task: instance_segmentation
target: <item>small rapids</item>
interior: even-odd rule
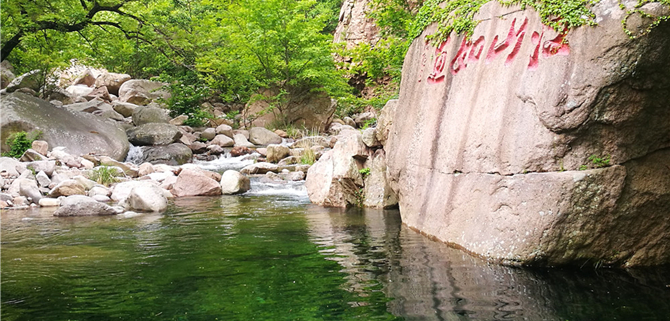
[[[143,155],[143,151],[141,147],[130,144],[130,146],[129,151],[125,160],[125,162],[131,163],[137,165],[141,165],[143,161],[144,156]]]
[[[227,152],[216,159],[211,161],[206,161],[194,160],[194,164],[205,170],[213,171],[221,173],[225,172],[227,170],[234,170],[239,171],[247,166],[255,163],[260,154],[254,153],[255,154],[246,155],[235,157],[231,156],[229,152]]]

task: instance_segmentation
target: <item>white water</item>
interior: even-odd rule
[[[303,198],[308,200],[308,196],[304,181],[283,181],[275,183],[262,182],[262,178],[251,178],[251,189],[243,195],[264,196],[268,195],[279,196],[286,196],[296,198]]]
[[[130,148],[126,158],[125,162],[131,163],[136,165],[140,165],[143,161],[143,152],[141,148],[141,147],[130,144]]]
[[[264,181],[263,177],[251,177],[251,189],[243,195],[262,196],[270,195],[275,196],[283,196],[293,198],[303,199],[308,201],[307,191],[303,181],[293,182],[295,181],[286,181],[270,182]],[[227,170],[240,170],[246,166],[253,164],[260,155],[255,153],[250,155],[246,155],[237,157],[232,157],[227,153],[212,161],[194,161],[194,164],[203,169],[222,173]]]
[[[219,158],[212,161],[204,161],[194,160],[194,164],[198,165],[200,168],[211,171],[222,173],[228,170],[234,170],[239,171],[243,168],[249,165],[254,164],[256,160],[260,155],[256,153],[249,155],[245,155],[236,157],[232,157],[229,153],[224,153]]]

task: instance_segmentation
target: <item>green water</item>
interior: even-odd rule
[[[492,265],[424,237],[401,226],[398,211],[349,210],[327,209],[312,205],[303,197],[271,195],[181,199],[165,214],[145,214],[133,217],[101,217],[55,218],[47,211],[2,212],[1,293],[2,321],[21,320],[670,320],[670,269],[656,269],[629,273],[607,270],[527,270]]]

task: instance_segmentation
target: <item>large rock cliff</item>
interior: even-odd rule
[[[414,41],[406,56],[399,100],[387,144],[388,173],[392,188],[398,192],[402,221],[411,227],[473,253],[511,264],[557,265],[566,264],[654,265],[670,263],[670,37],[670,23],[661,23],[648,34],[632,40],[625,34],[621,22],[626,15],[615,0],[604,0],[593,7],[598,26],[576,28],[563,35],[542,24],[537,12],[516,7],[502,7],[495,1],[485,4],[474,19],[481,20],[470,40],[453,34],[437,47],[427,42],[426,35],[435,30],[433,25]],[[648,28],[650,20],[634,15],[627,19],[628,27],[635,35]],[[642,11],[652,15],[668,14],[668,9],[653,3],[641,7]],[[624,1],[631,10],[637,1]]]

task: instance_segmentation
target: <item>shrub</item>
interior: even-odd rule
[[[23,131],[19,131],[21,132],[16,132],[10,135],[7,140],[7,144],[9,147],[9,151],[2,153],[2,156],[12,157],[16,158],[20,158],[24,152],[32,147],[32,142],[36,140],[41,135],[41,131],[33,131],[29,133]]]

